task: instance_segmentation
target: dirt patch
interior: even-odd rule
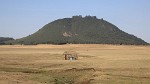
[[[41,83],[37,81],[29,80],[28,77],[29,79],[31,75],[30,74],[22,73],[18,72],[20,73],[16,72],[11,73],[13,72],[0,72],[0,84],[41,84]]]
[[[69,69],[65,70],[66,72],[71,71],[95,71],[95,69],[93,68],[84,68],[80,69],[74,68]]]

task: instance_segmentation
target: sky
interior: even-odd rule
[[[0,0],[0,37],[12,37],[16,39],[24,37],[32,34],[40,29],[46,24],[58,19],[63,18],[70,18],[75,15],[80,15],[84,16],[88,15],[95,16],[100,19],[102,18],[107,21],[115,25],[120,29],[128,33],[136,36],[150,43],[150,0]]]

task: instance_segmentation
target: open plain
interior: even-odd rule
[[[64,45],[8,45],[0,46],[0,84],[150,84],[150,46],[145,46],[123,45],[109,45],[89,44],[68,44]],[[79,59],[70,61],[68,60],[64,60],[63,52],[68,51],[69,50],[75,51],[78,53]]]

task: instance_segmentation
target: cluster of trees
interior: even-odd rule
[[[13,38],[5,37],[0,37],[0,45],[5,45],[5,41],[14,40]]]

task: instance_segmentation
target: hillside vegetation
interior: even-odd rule
[[[0,37],[0,45],[6,44],[5,43],[5,41],[14,40],[13,38],[5,37]]]
[[[47,24],[42,28],[33,34],[23,38],[12,41],[7,42],[7,44],[26,44],[30,45],[35,44],[65,44],[69,43],[78,44],[128,44],[133,45],[131,44],[138,45],[142,45],[149,44],[147,43],[141,39],[133,35],[131,35],[119,29],[119,28],[112,24],[102,19],[99,19],[95,16],[88,16],[84,17],[80,16],[74,16],[71,18],[65,18],[56,20]]]

